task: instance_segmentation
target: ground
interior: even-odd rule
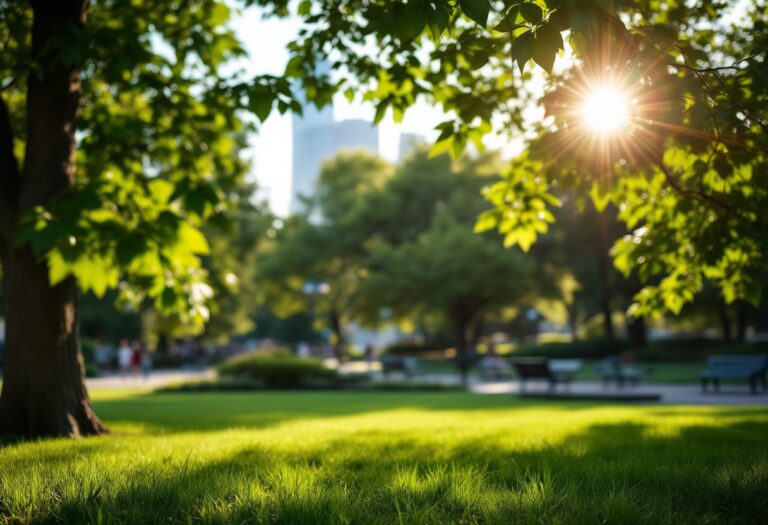
[[[142,390],[95,390],[96,409],[113,431],[111,437],[0,444],[0,522],[152,523],[187,522],[236,523],[521,523],[540,522],[597,523],[768,523],[768,409],[757,407],[686,407],[527,402],[510,397],[459,393],[360,393],[342,392],[157,394]]]

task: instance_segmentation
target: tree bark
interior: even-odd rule
[[[578,313],[575,304],[570,304],[564,303],[567,315],[569,329],[571,333],[571,342],[578,342]]]
[[[752,308],[749,304],[743,301],[736,302],[736,320],[737,324],[736,329],[736,340],[742,343],[746,341],[746,337],[749,324],[749,319]]]
[[[732,325],[727,306],[721,299],[719,307],[719,316],[721,324],[722,334],[723,340],[726,342],[731,342],[733,338],[732,335]]]
[[[634,347],[639,348],[643,348],[647,346],[647,329],[644,317],[632,317],[627,320],[627,332],[629,339]]]
[[[56,47],[50,40],[71,38],[70,31],[83,27],[88,0],[60,0],[53,2],[39,0],[33,2],[32,52],[38,66],[27,78],[27,129],[24,167],[15,186],[2,183],[4,199],[11,202],[14,215],[7,226],[1,247],[5,296],[6,342],[4,379],[0,401],[0,434],[31,436],[79,436],[103,433],[107,431],[93,412],[84,383],[84,375],[78,340],[76,293],[76,284],[72,277],[54,286],[50,286],[47,261],[33,254],[29,245],[13,247],[10,242],[17,215],[35,206],[48,204],[51,198],[74,183],[75,132],[80,96],[79,73],[74,66],[63,64],[58,60]],[[8,152],[2,151],[0,157],[6,159]],[[0,148],[8,147],[3,139]]]
[[[452,321],[454,334],[454,342],[456,349],[456,365],[460,374],[462,384],[468,385],[468,375],[470,362],[469,349],[469,344],[467,336],[467,330],[469,323],[467,318],[459,313],[455,313],[452,317]]]
[[[610,271],[610,262],[608,256],[609,252],[608,227],[606,223],[608,219],[606,212],[597,212],[596,222],[597,224],[595,239],[596,245],[597,266],[601,289],[600,293],[599,306],[603,320],[603,327],[604,337],[608,339],[614,339],[614,330],[611,305],[612,301],[612,289]]]

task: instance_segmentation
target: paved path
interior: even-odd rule
[[[123,377],[117,374],[112,374],[106,375],[96,378],[87,378],[86,383],[87,387],[97,389],[104,388],[108,389],[131,388],[158,388],[167,385],[171,383],[211,378],[215,376],[213,370],[164,370],[152,371],[148,377],[138,376]]]
[[[604,388],[600,382],[592,382],[578,381],[568,387],[558,386],[558,392],[570,392],[577,395],[614,394],[620,393],[647,394],[661,394],[661,400],[655,403],[675,405],[760,406],[768,406],[768,393],[762,392],[755,395],[750,394],[748,385],[744,384],[723,385],[719,393],[702,393],[700,387],[695,384],[647,384],[632,388],[617,389],[616,387]],[[157,388],[176,382],[212,378],[216,374],[211,370],[164,370],[152,372],[148,378],[124,377],[113,375],[86,379],[87,388],[99,389],[140,388]],[[485,382],[471,377],[470,391],[480,394],[515,395],[519,393],[519,381],[507,381]],[[417,376],[413,381],[449,384],[458,384],[459,376],[447,374],[426,374]],[[527,387],[527,392],[546,391],[546,385],[531,382]],[[397,374],[392,374],[389,380],[402,381],[403,377]],[[381,373],[373,373],[375,379],[384,380]]]
[[[568,387],[558,386],[558,392],[570,392],[576,395],[625,394],[661,394],[661,399],[655,403],[675,405],[763,406],[768,406],[768,393],[762,392],[754,395],[749,393],[749,386],[745,384],[722,385],[720,393],[702,393],[700,387],[694,384],[647,384],[632,388],[618,389],[614,387],[604,388],[600,382],[580,382],[574,383]],[[471,391],[482,394],[519,394],[519,381],[505,381],[503,382],[475,382],[470,387]],[[546,391],[546,385],[535,385],[531,383],[525,387],[527,392]]]
[[[614,386],[604,388],[602,382],[578,381],[567,387],[558,384],[557,393],[571,393],[577,396],[635,394],[660,394],[660,401],[645,401],[651,403],[678,405],[752,406],[768,406],[768,392],[760,392],[754,395],[750,393],[748,383],[722,385],[719,393],[702,393],[699,384],[666,384],[648,383],[635,387],[619,389]],[[515,395],[519,394],[519,381],[511,380],[487,382],[471,376],[469,390],[479,394],[497,394]],[[412,379],[419,382],[432,382],[450,385],[459,383],[459,375],[445,374],[419,374]],[[531,381],[526,385],[526,393],[546,392],[548,386],[543,383],[537,384]],[[404,377],[400,374],[392,374],[387,379],[380,373],[374,373],[374,377],[379,380],[403,381]]]

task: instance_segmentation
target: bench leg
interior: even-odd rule
[[[757,393],[757,380],[754,376],[750,378],[750,391],[753,395]]]
[[[718,379],[713,379],[713,383],[715,392],[719,392],[720,388],[720,380]]]
[[[701,385],[702,393],[706,393],[707,392],[708,380],[704,378],[702,378],[701,381]]]

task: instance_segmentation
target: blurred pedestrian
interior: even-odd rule
[[[297,349],[297,354],[299,358],[305,359],[310,357],[311,353],[311,350],[309,345],[305,342],[300,342]]]
[[[364,353],[364,357],[367,363],[368,370],[369,372],[373,370],[373,364],[375,357],[375,353],[374,346],[370,343],[368,343],[365,348]]]
[[[134,377],[139,377],[142,361],[142,349],[140,341],[135,341],[132,343],[131,366]]]
[[[121,377],[126,377],[129,373],[132,362],[133,352],[129,344],[128,340],[124,339],[120,341],[118,352],[118,365]]]
[[[142,374],[145,379],[149,377],[152,366],[152,359],[150,353],[148,349],[144,348],[142,352],[141,359],[141,366]]]

